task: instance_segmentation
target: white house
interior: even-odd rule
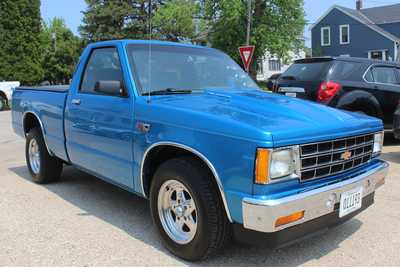
[[[306,56],[306,52],[302,50],[298,51],[300,52],[289,52],[289,59],[286,64],[280,59],[275,56],[273,56],[269,53],[267,52],[262,60],[259,61],[257,65],[257,80],[260,81],[265,81],[272,75],[278,73],[283,73],[295,60],[305,58]]]

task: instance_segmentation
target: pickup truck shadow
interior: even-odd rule
[[[389,162],[394,163],[400,164],[400,150],[396,148],[399,146],[400,146],[400,140],[395,139],[392,132],[390,132],[386,131],[385,134],[384,142],[384,146],[389,146],[393,147],[385,150],[391,150],[396,147],[395,151],[391,151],[383,152],[382,155],[382,159],[383,159]]]
[[[60,182],[43,186],[45,188],[75,206],[84,211],[76,216],[94,216],[124,231],[132,237],[141,241],[161,251],[167,255],[171,255],[162,245],[151,221],[148,202],[141,198],[83,172],[71,167],[65,167]],[[262,247],[253,247],[237,243],[233,243],[218,255],[204,262],[196,263],[191,263],[175,258],[185,265],[198,266],[208,266],[221,265],[240,266],[244,265],[249,266],[269,265],[278,266],[296,266],[322,257],[339,247],[340,243],[348,238],[360,228],[362,222],[357,219],[353,219],[340,226],[301,242],[279,250],[272,250]],[[22,166],[9,169],[21,178],[32,181],[26,167]]]
[[[400,146],[400,140],[395,139],[393,133],[394,132],[389,131],[385,131],[384,138],[384,146]]]

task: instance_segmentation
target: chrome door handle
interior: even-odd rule
[[[79,99],[72,99],[71,104],[78,105],[82,104],[81,103],[81,100]]]

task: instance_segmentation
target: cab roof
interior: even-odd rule
[[[127,39],[123,39],[121,40],[113,40],[97,42],[92,43],[90,46],[100,46],[115,45],[120,44],[125,45],[132,44],[153,45],[178,46],[181,47],[189,47],[205,49],[211,49],[211,48],[203,46],[195,45],[187,43],[182,43],[166,41],[152,40],[137,40]]]

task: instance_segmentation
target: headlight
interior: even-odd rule
[[[377,154],[381,153],[383,145],[384,137],[384,133],[382,132],[378,133],[377,132],[374,136],[374,143],[373,150],[373,154]]]
[[[270,175],[271,179],[275,179],[287,176],[293,174],[296,170],[296,161],[293,149],[285,149],[283,150],[273,151],[271,156],[270,167]]]
[[[258,149],[257,154],[255,176],[255,182],[258,184],[266,184],[274,182],[280,181],[285,178],[291,179],[297,177],[297,171],[299,168],[299,150],[298,146],[288,148],[272,150],[273,149]]]

